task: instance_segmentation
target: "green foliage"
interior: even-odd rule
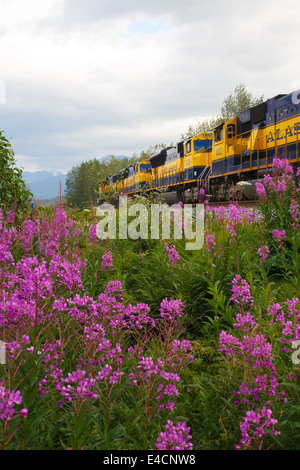
[[[27,209],[28,203],[32,197],[32,194],[22,178],[22,169],[17,168],[14,156],[14,152],[9,141],[5,137],[2,130],[0,132],[0,173],[1,177],[0,182],[0,207],[10,209],[15,204],[21,210]]]
[[[230,366],[218,352],[218,336],[222,330],[232,331],[235,315],[231,298],[232,279],[239,273],[249,283],[254,300],[255,318],[259,320],[261,331],[271,340],[278,378],[289,399],[287,404],[275,401],[273,411],[279,422],[280,434],[273,439],[274,449],[299,448],[299,434],[296,425],[299,415],[298,385],[285,380],[289,372],[296,372],[282,352],[282,345],[276,328],[269,324],[267,309],[272,303],[285,302],[287,298],[299,297],[300,291],[298,284],[299,248],[298,232],[293,229],[290,209],[291,201],[296,195],[287,184],[287,189],[283,198],[276,191],[269,195],[268,203],[262,202],[255,218],[250,211],[236,222],[232,219],[212,213],[206,215],[205,223],[206,235],[214,234],[215,246],[211,252],[205,245],[200,251],[186,252],[183,240],[172,240],[180,257],[180,269],[173,269],[164,250],[164,240],[135,240],[110,241],[110,248],[113,254],[117,278],[121,279],[131,302],[141,301],[148,303],[154,316],[158,315],[161,300],[166,297],[181,298],[185,306],[185,318],[186,332],[193,341],[194,361],[182,377],[181,401],[177,406],[183,420],[187,420],[192,429],[194,449],[233,449],[240,439],[240,429],[241,415],[234,403],[232,392],[238,388],[245,373],[238,365]],[[265,244],[271,248],[269,258],[262,263],[257,253],[258,248]],[[274,228],[286,231],[287,237],[283,243],[279,243],[271,236]],[[230,234],[230,222],[237,235]]]
[[[135,156],[131,159],[126,157],[122,158],[111,156],[108,160],[100,161],[96,158],[83,162],[79,165],[75,166],[68,172],[66,182],[66,193],[68,205],[80,207],[81,209],[89,207],[90,203],[97,204],[99,196],[99,185],[101,180],[113,174],[136,161]]]
[[[174,414],[177,420],[184,421],[190,426],[194,450],[233,450],[241,438],[240,425],[248,406],[236,406],[233,391],[237,391],[242,382],[252,381],[258,371],[247,366],[249,359],[227,356],[219,352],[219,335],[223,331],[241,339],[245,332],[234,327],[238,312],[247,313],[240,304],[241,311],[232,300],[232,281],[238,273],[248,282],[254,302],[251,311],[257,324],[249,334],[263,334],[271,344],[280,392],[286,392],[287,403],[277,397],[269,397],[280,433],[266,441],[266,446],[273,444],[272,449],[300,449],[299,414],[299,368],[291,363],[290,355],[282,350],[282,333],[277,322],[271,323],[268,307],[279,302],[284,308],[287,299],[300,298],[299,271],[299,227],[292,227],[295,222],[291,213],[291,201],[299,202],[299,194],[292,185],[292,180],[287,179],[285,195],[275,190],[268,193],[268,202],[262,200],[254,218],[253,211],[242,211],[234,204],[226,211],[205,211],[205,242],[202,250],[186,251],[185,240],[140,239],[89,240],[91,224],[96,222],[95,210],[69,210],[74,222],[81,231],[80,251],[87,263],[83,279],[85,295],[97,300],[109,280],[116,279],[122,282],[124,304],[148,303],[152,318],[160,319],[160,304],[163,299],[181,299],[185,307],[182,322],[185,337],[192,342],[194,360],[182,372],[180,379],[180,392]],[[35,399],[34,392],[38,385],[38,371],[34,363],[41,364],[36,353],[18,373],[29,391],[24,396],[24,404],[30,413],[30,425],[26,423],[17,433],[19,440],[13,440],[14,448],[59,449],[66,447],[92,449],[121,449],[134,450],[150,448],[163,428],[165,415],[156,412],[151,415],[155,407],[151,401],[136,395],[123,378],[112,392],[104,385],[97,391],[99,399],[96,405],[78,410],[66,406],[64,410],[55,406],[59,397],[54,394],[49,401],[44,398]],[[147,343],[147,357],[164,357],[165,349],[159,331],[154,331]],[[65,359],[69,370],[75,370],[76,342],[68,329],[68,346],[74,354],[67,354]],[[113,255],[113,271],[105,272],[101,269],[102,255],[108,251]],[[173,266],[165,249],[165,242],[175,247],[179,258],[179,266]],[[124,377],[132,369],[132,359],[126,352],[123,364]],[[280,243],[271,235],[274,229],[285,230],[286,237]],[[258,255],[258,249],[263,245],[268,245],[270,252],[268,258],[262,260]],[[136,201],[148,207],[156,201],[152,198],[137,197]],[[132,338],[129,333],[126,345],[131,344]],[[23,254],[20,250],[15,259],[20,259]],[[295,380],[288,378],[291,373],[296,375]],[[48,209],[42,215],[51,216]]]
[[[255,106],[263,102],[263,95],[259,98],[255,98],[252,93],[247,90],[245,84],[239,84],[234,88],[234,93],[229,95],[224,99],[223,104],[221,108],[221,116],[224,122],[236,116],[243,111],[250,108]]]

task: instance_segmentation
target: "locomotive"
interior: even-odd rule
[[[204,189],[205,197],[211,201],[250,200],[256,199],[255,183],[261,179],[266,172],[272,173],[273,158],[287,159],[295,172],[298,166],[299,156],[300,101],[298,97],[300,90],[287,94],[278,95],[242,112],[237,116],[219,125],[212,130],[181,141],[154,154],[149,158],[122,170],[100,182],[100,202],[104,201],[110,188],[127,196],[152,192],[162,193],[166,202],[172,204],[181,201],[185,203],[195,203],[199,201],[199,190]]]

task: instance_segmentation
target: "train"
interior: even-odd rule
[[[271,173],[274,158],[287,159],[295,174],[299,165],[300,103],[300,90],[287,94],[280,94],[240,113],[235,117],[219,125],[207,132],[202,132],[193,137],[182,140],[175,145],[164,148],[142,161],[123,169],[111,176],[100,181],[99,202],[107,201],[108,194],[113,192],[130,196],[152,192],[162,195],[166,203],[171,204],[181,201],[185,203],[196,203],[203,199],[203,193],[207,200],[213,202],[251,200],[257,199],[256,182],[260,181],[265,173]]]

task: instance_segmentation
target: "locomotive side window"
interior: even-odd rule
[[[186,153],[190,153],[191,151],[191,141],[187,141],[189,142],[186,142]]]
[[[229,139],[234,138],[236,134],[235,133],[235,125],[233,124],[229,124],[227,127],[227,136]]]
[[[214,131],[214,141],[217,142],[223,140],[223,128],[219,128]]]

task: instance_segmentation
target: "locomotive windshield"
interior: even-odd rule
[[[150,163],[148,164],[140,164],[139,171],[143,173],[144,172],[151,172],[152,168]]]
[[[211,139],[198,139],[194,140],[194,151],[196,152],[198,151],[202,148],[207,147],[211,145],[212,141]]]

